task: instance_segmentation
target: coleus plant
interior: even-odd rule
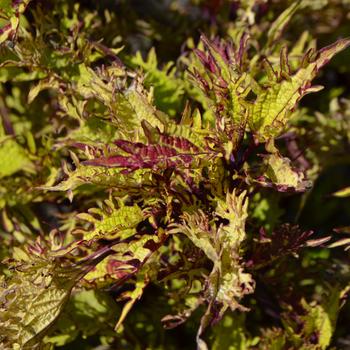
[[[323,87],[311,84],[322,67],[350,44],[350,39],[341,39],[318,51],[311,36],[305,31],[293,46],[282,38],[285,27],[302,4],[294,2],[270,23],[266,35],[258,29],[267,23],[255,21],[256,1],[242,1],[236,9],[237,28],[228,27],[225,37],[202,35],[195,48],[191,39],[176,68],[171,62],[159,69],[155,52],[151,50],[145,62],[142,56],[112,45],[119,42],[115,37],[108,46],[96,39],[115,14],[106,7],[103,15],[82,4],[66,2],[5,1],[1,3],[0,66],[2,124],[0,130],[2,232],[1,327],[0,343],[3,349],[49,349],[62,346],[83,338],[99,337],[99,343],[114,348],[180,348],[176,340],[158,341],[165,330],[149,324],[151,319],[169,329],[189,324],[199,349],[326,349],[331,342],[338,314],[350,285],[341,279],[334,286],[320,283],[322,276],[314,277],[316,298],[293,287],[293,279],[310,281],[311,275],[318,276],[313,267],[292,259],[304,249],[325,245],[330,236],[314,236],[312,231],[289,223],[280,224],[281,209],[276,204],[281,197],[309,191],[321,168],[317,155],[309,156],[315,168],[308,167],[309,161],[293,157],[299,134],[304,135],[303,112],[297,104],[307,94],[319,91]],[[273,325],[262,322],[261,328],[248,330],[245,319],[251,316],[259,320],[262,312],[279,321]],[[278,311],[259,295],[266,284],[276,288],[274,297],[278,300]],[[157,320],[147,297],[148,290],[155,291]],[[285,274],[289,263],[294,273]],[[215,11],[209,5],[204,11]]]

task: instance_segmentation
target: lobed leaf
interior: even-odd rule
[[[2,326],[2,333],[0,337],[0,343],[3,348],[20,349],[34,349],[40,342],[42,337],[48,329],[58,317],[69,297],[71,290],[84,273],[82,270],[60,266],[58,263],[48,258],[30,255],[23,254],[27,260],[16,265],[17,270],[9,280],[5,281],[5,286],[1,287],[1,314],[0,318]]]
[[[106,207],[102,209],[98,208],[91,208],[88,213],[82,213],[78,214],[78,218],[87,221],[93,225],[93,229],[88,231],[82,230],[78,231],[83,234],[83,239],[87,241],[99,239],[117,239],[124,240],[130,237],[136,233],[136,226],[144,220],[145,216],[138,205],[126,206],[120,201],[120,208],[116,208],[113,202],[107,200]]]
[[[18,0],[14,1],[10,0],[1,0],[0,3],[0,45],[7,40],[14,40],[19,26],[19,21],[20,17],[23,13],[31,0]]]

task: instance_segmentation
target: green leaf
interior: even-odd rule
[[[45,257],[42,251],[37,255],[31,254],[18,250],[17,257],[21,252],[21,257],[26,260],[17,263],[17,270],[1,289],[0,319],[2,326],[2,331],[0,337],[0,344],[5,348],[32,349],[40,342],[42,337],[59,315],[61,311],[68,299],[72,289],[82,275],[82,271],[61,266],[53,260]]]
[[[279,154],[275,153],[269,155],[264,158],[264,162],[266,165],[264,176],[267,178],[281,190],[291,188],[297,191],[301,191],[305,190],[305,186],[308,186],[308,182],[305,181],[303,173],[297,171],[292,169],[291,162],[289,158],[281,157]]]
[[[280,328],[273,328],[271,329],[264,329],[262,330],[262,334],[258,342],[258,349],[280,350],[284,350],[286,347],[286,333]]]
[[[253,339],[249,339],[247,336],[247,332],[245,328],[245,319],[244,314],[237,315],[227,313],[223,318],[219,323],[220,324],[214,326],[212,331],[213,337],[212,344],[210,348],[212,350],[219,350],[223,349],[232,350],[245,350],[255,345],[259,338]]]
[[[135,79],[129,87],[125,88],[125,83],[122,79],[126,74],[125,70],[115,67],[109,67],[104,69],[100,74],[84,64],[79,64],[79,75],[75,76],[76,84],[75,91],[87,100],[93,98],[100,102],[103,106],[109,110],[113,124],[117,125],[120,131],[120,135],[124,135],[127,139],[134,140],[135,135],[142,136],[141,120],[145,119],[154,127],[159,127],[162,131],[163,127],[156,114],[156,110],[151,103],[147,94],[138,79]],[[124,89],[116,93],[115,86],[117,81]],[[105,79],[102,78],[104,73]]]
[[[50,183],[49,185],[38,187],[43,190],[56,191],[66,191],[70,192],[82,185],[87,184],[104,187],[112,187],[119,188],[121,192],[129,193],[133,187],[135,192],[138,192],[142,190],[142,185],[148,186],[152,184],[149,173],[142,169],[137,170],[130,174],[123,173],[121,169],[98,166],[86,166],[79,164],[74,171],[69,171],[66,167],[64,168],[67,178],[53,187]]]
[[[113,299],[105,292],[97,290],[84,290],[76,292],[72,295],[63,312],[52,330],[51,330],[49,335],[45,337],[44,342],[47,343],[52,343],[56,346],[62,346],[74,340],[80,335],[84,338],[91,336],[97,333],[101,335],[108,330],[110,331],[112,328],[119,311],[117,305]]]
[[[251,130],[256,133],[259,139],[265,141],[269,138],[278,136],[284,129],[290,115],[292,111],[303,96],[312,92],[319,91],[321,87],[312,87],[311,82],[315,77],[318,71],[336,54],[347,47],[350,43],[350,39],[342,39],[329,46],[322,49],[317,53],[317,57],[313,58],[312,51],[308,52],[305,56],[302,64],[296,72],[290,75],[286,72],[284,66],[288,63],[283,63],[283,58],[280,59],[280,77],[269,81],[269,83],[262,86],[254,85],[253,89],[257,96],[256,100],[252,103],[250,103],[248,123]]]
[[[173,63],[171,61],[161,69],[158,68],[158,63],[156,53],[153,47],[149,52],[146,60],[143,59],[141,53],[137,52],[135,56],[131,57],[131,63],[136,66],[142,68],[146,74],[145,78],[145,82],[146,87],[152,87],[154,90],[155,105],[162,111],[172,116],[179,112],[179,109],[181,105],[181,99],[184,93],[183,81],[175,77],[176,70]]]
[[[221,318],[225,311],[229,308],[233,311],[237,309],[248,310],[238,303],[245,295],[253,292],[255,285],[251,275],[245,272],[240,260],[240,246],[245,237],[245,222],[247,217],[248,202],[245,191],[238,195],[234,192],[228,193],[225,200],[218,200],[214,218],[219,221],[223,219],[227,220],[227,224],[220,223],[216,229],[214,222],[210,220],[202,211],[192,214],[184,213],[182,217],[182,223],[174,225],[169,234],[183,233],[192,241],[194,245],[201,249],[213,263],[213,268],[207,279],[208,284],[207,289],[208,300],[209,306],[201,321],[201,325],[197,334],[197,341],[203,349],[206,349],[206,343],[200,338],[202,334],[212,318],[212,313],[211,309],[214,303],[216,307],[217,318]]]
[[[149,269],[147,265],[145,268],[140,271],[137,275],[135,284],[133,290],[126,292],[122,294],[122,299],[126,299],[127,301],[122,310],[121,314],[115,327],[115,330],[118,331],[120,327],[123,323],[125,319],[135,303],[142,297],[144,290],[149,282],[149,275],[148,277]]]
[[[218,279],[219,284],[216,291],[216,299],[233,310],[237,308],[245,309],[239,306],[238,300],[242,298],[245,294],[249,294],[253,292],[254,288],[254,282],[251,275],[244,272],[243,268],[240,263],[240,246],[246,237],[245,228],[245,223],[248,216],[248,200],[244,191],[238,196],[235,191],[232,194],[228,193],[225,201],[218,201],[216,210],[216,214],[219,218],[228,220],[228,225],[221,224],[217,232],[220,242],[220,264],[218,268],[219,275],[214,277],[214,280]],[[217,260],[214,265],[219,265]]]
[[[341,301],[349,290],[349,287],[343,288],[336,286],[329,288],[327,295],[324,295],[321,303],[317,303],[316,301],[308,302],[304,299],[301,300],[301,305],[304,310],[303,315],[297,315],[298,323],[294,323],[287,313],[282,321],[289,334],[290,338],[294,345],[299,347],[305,344],[313,345],[313,348],[327,349],[331,341],[335,328],[339,312],[341,305]],[[316,341],[317,348],[315,345]]]
[[[290,20],[300,6],[300,1],[295,1],[292,5],[282,12],[282,14],[274,21],[269,29],[267,34],[268,40],[266,46],[268,48],[278,40],[279,40],[285,27],[287,26]]]
[[[52,77],[51,77],[44,79],[40,80],[37,84],[30,89],[28,96],[28,102],[30,105],[39,94],[42,91],[50,88],[57,89],[59,88],[59,84],[58,80]]]
[[[12,175],[21,170],[33,171],[33,165],[26,152],[23,147],[19,145],[16,141],[10,138],[0,137],[0,157],[1,161],[0,174],[0,178]]]
[[[338,197],[349,197],[350,195],[350,187],[346,187],[333,193],[333,196]]]
[[[103,238],[104,239],[112,239],[119,238],[123,240],[128,238],[136,233],[136,227],[145,217],[141,209],[138,205],[126,206],[120,200],[119,208],[116,208],[114,202],[107,200],[109,201],[105,201],[106,207],[102,209],[98,208],[90,208],[89,213],[82,213],[78,214],[78,218],[87,221],[92,224],[94,228],[88,231],[82,230],[78,231],[84,234],[84,240],[90,241],[90,240]]]
[[[192,242],[196,246],[203,251],[206,255],[213,263],[220,259],[215,246],[216,245],[214,239],[215,237],[210,234],[211,228],[208,220],[204,212],[200,211],[194,214],[184,213],[183,216],[181,225],[177,225],[169,232],[173,234],[176,233],[182,233],[186,235]]]
[[[0,45],[7,40],[13,40],[15,37],[18,29],[20,16],[25,10],[31,0],[21,0],[17,1],[7,0],[1,0],[0,3]]]

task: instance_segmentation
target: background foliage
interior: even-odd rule
[[[1,274],[0,295],[1,349],[168,349],[346,349],[350,347],[350,313],[347,295],[350,285],[349,255],[350,239],[349,185],[350,115],[350,50],[344,50],[350,44],[350,2],[346,0],[299,1],[255,0],[228,1],[212,0],[130,0],[80,1],[0,0],[0,241]]]

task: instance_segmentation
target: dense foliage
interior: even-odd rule
[[[347,197],[350,193],[349,167],[350,131],[350,50],[344,50],[350,43],[350,2],[346,0],[293,1],[261,0],[222,1],[208,0],[139,1],[135,0],[76,1],[0,0],[0,259],[0,349],[214,349],[347,349],[350,345],[350,307],[346,300],[350,285],[349,253],[350,213]]]

